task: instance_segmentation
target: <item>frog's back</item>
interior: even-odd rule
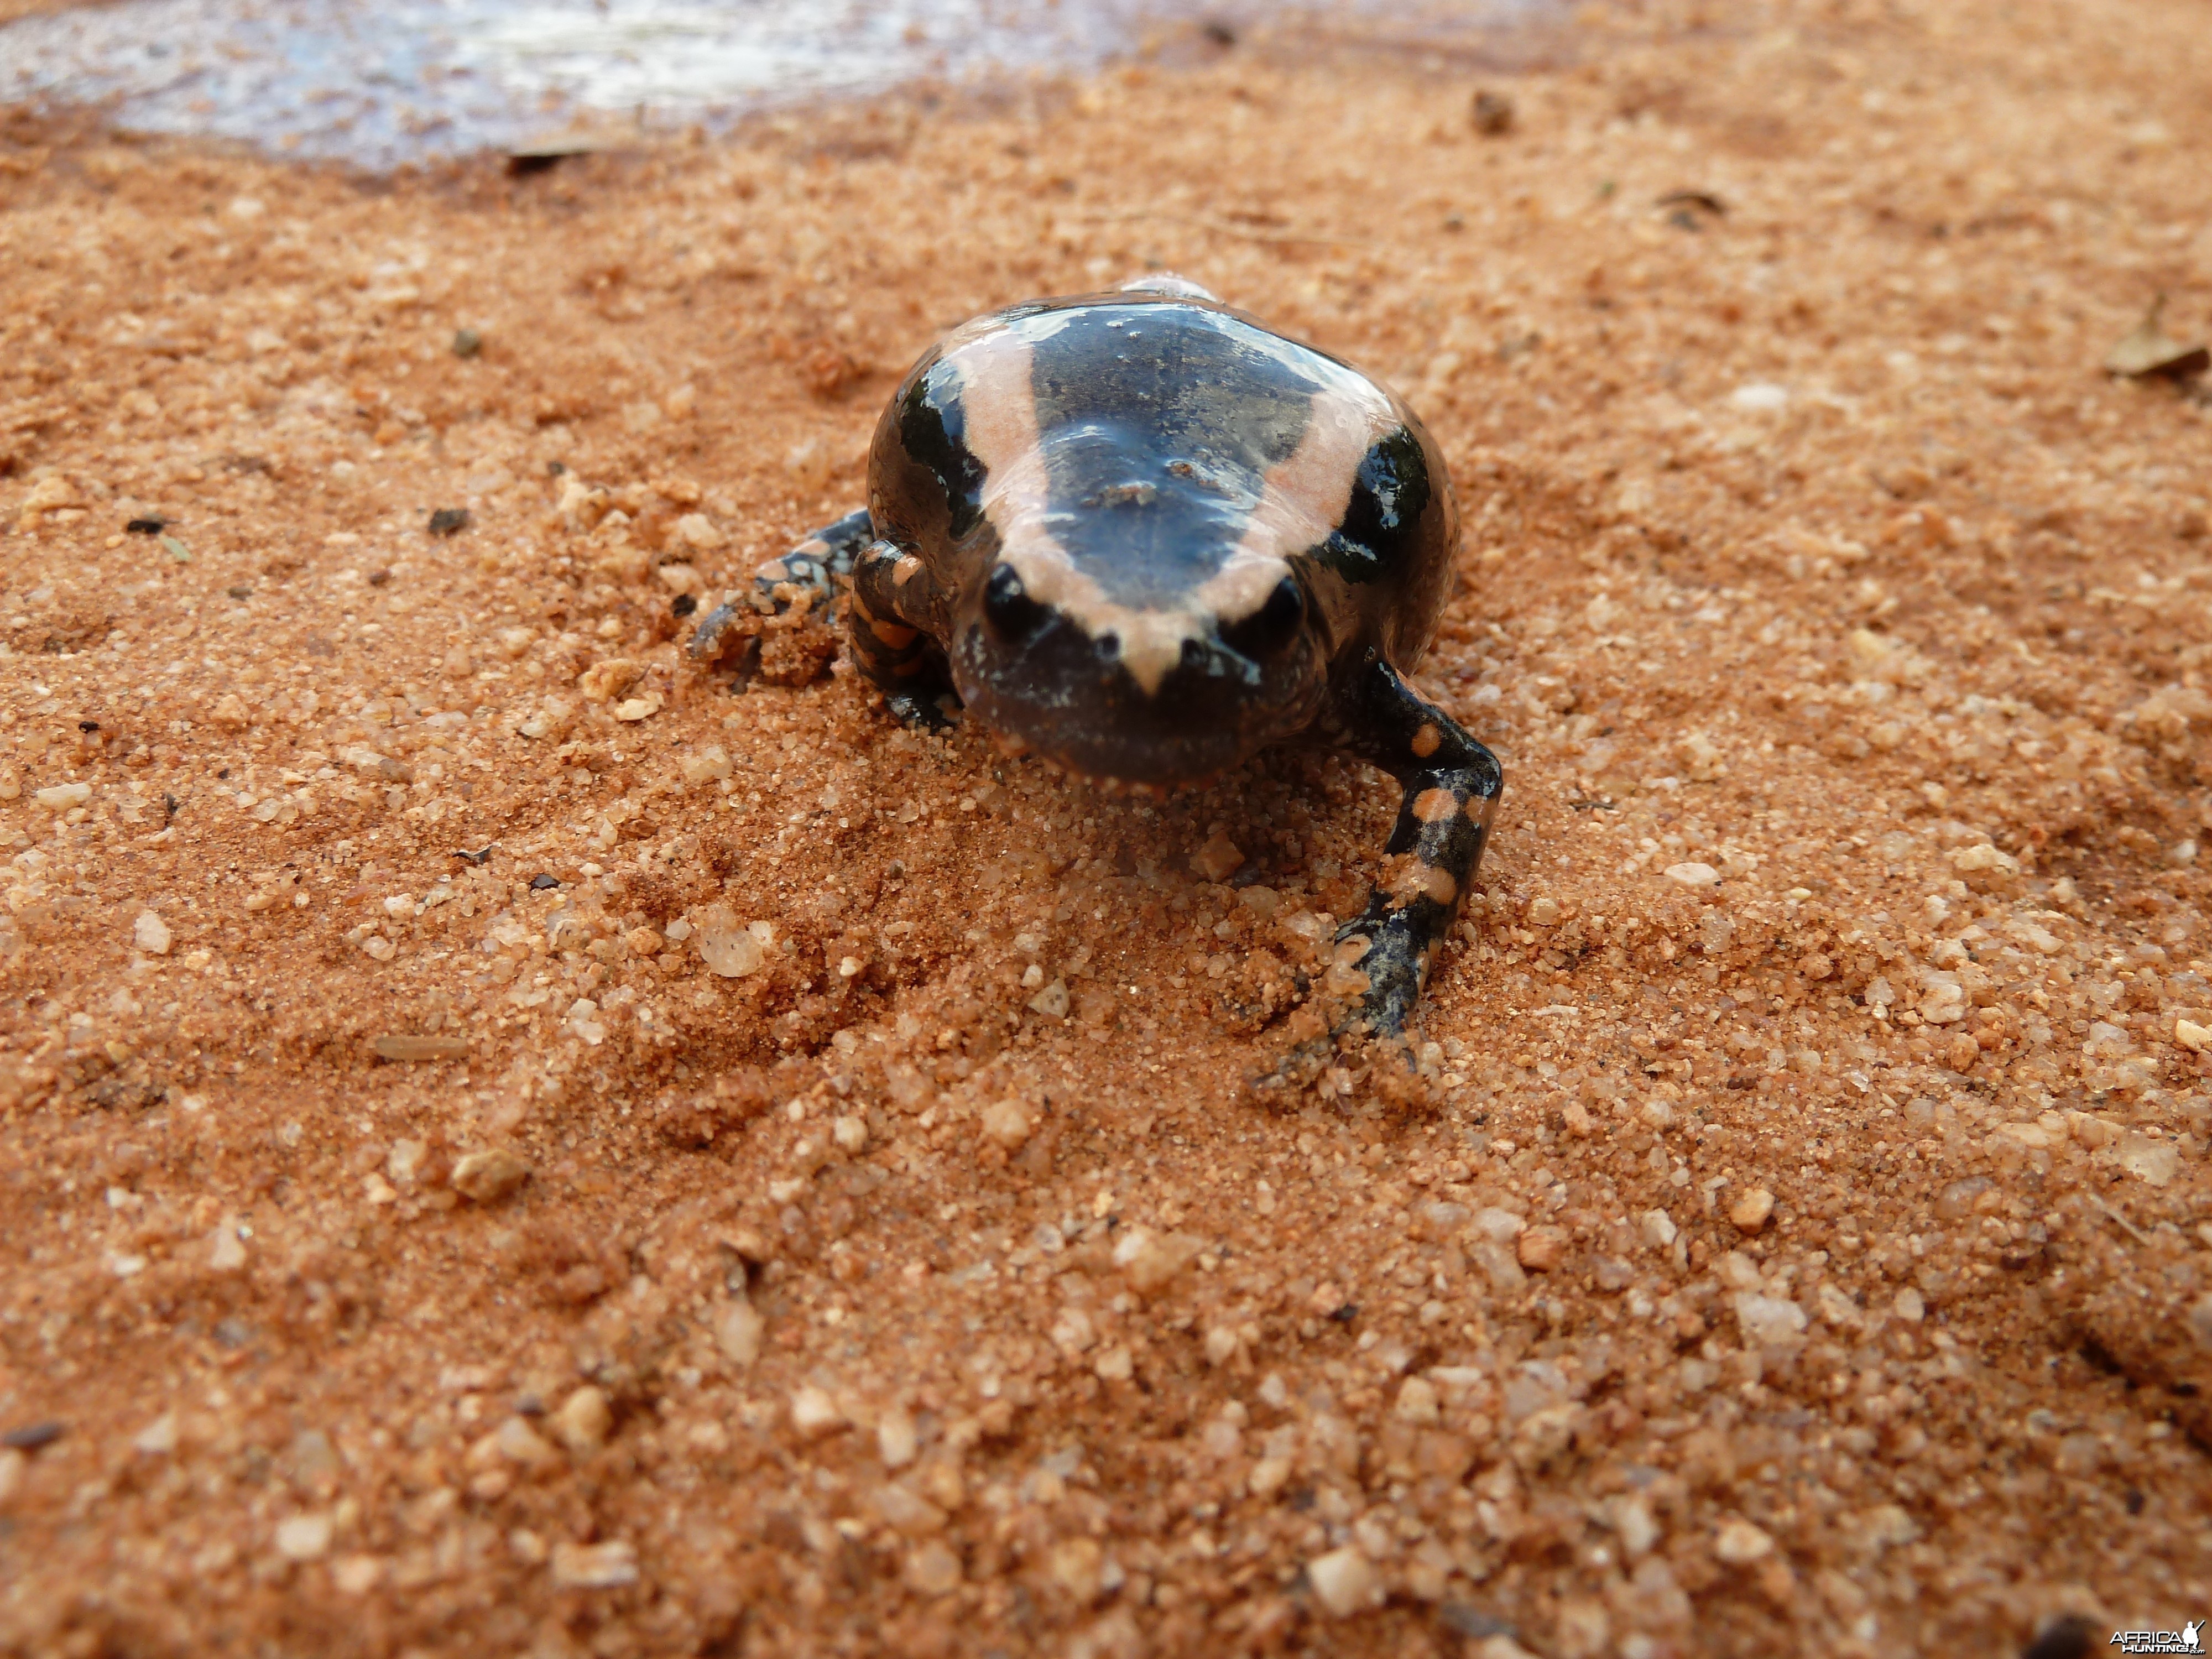
[[[1370,641],[1401,659],[1419,656],[1443,591],[1457,529],[1444,470],[1419,422],[1389,392],[1345,364],[1216,303],[1176,295],[1121,293],[1029,304],[986,316],[952,333],[916,366],[887,410],[876,440],[870,507],[879,535],[938,565],[1011,564],[1030,592],[1121,644],[1136,674],[1164,668],[1182,643],[1173,629],[1130,627],[1131,617],[1235,617],[1261,603],[1292,560],[1303,566],[1339,650]],[[1142,659],[1153,634],[1160,663]]]

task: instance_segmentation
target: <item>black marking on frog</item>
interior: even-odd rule
[[[1394,874],[1338,936],[1331,976],[1370,1033],[1395,1036],[1402,1028],[1480,859],[1504,780],[1495,757],[1405,680],[1431,639],[1450,581],[1459,536],[1455,505],[1443,459],[1419,420],[1393,393],[1339,360],[1273,331],[1177,278],[1152,278],[1114,293],[1030,302],[975,319],[933,345],[905,378],[880,418],[870,456],[868,504],[758,571],[750,592],[706,617],[691,645],[700,660],[720,658],[744,611],[823,605],[848,587],[848,636],[854,664],[906,720],[939,725],[960,704],[1003,738],[1091,775],[1154,785],[1208,778],[1274,742],[1311,742],[1356,755],[1399,780],[1405,799],[1388,847]]]

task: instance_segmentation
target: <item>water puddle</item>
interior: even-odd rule
[[[124,3],[32,17],[0,27],[0,99],[100,106],[131,129],[240,139],[283,153],[384,167],[487,148],[517,149],[577,122],[635,121],[658,131],[726,122],[778,104],[865,94],[927,77],[959,82],[1097,66],[1162,33],[1199,51],[1258,26],[1295,28],[1281,6],[1236,0],[1201,7],[1131,0],[125,0]],[[1352,0],[1304,20],[1336,41],[1455,44],[1558,10],[1557,0],[1446,0],[1432,7]]]

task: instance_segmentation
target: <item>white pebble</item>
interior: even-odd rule
[[[791,1399],[790,1408],[793,1428],[804,1437],[813,1438],[833,1431],[843,1424],[843,1417],[833,1398],[824,1389],[808,1385],[795,1391]]]
[[[758,1358],[764,1327],[764,1319],[748,1302],[732,1303],[718,1321],[715,1328],[716,1343],[730,1363],[739,1367],[749,1367]]]
[[[1684,886],[1694,889],[1711,887],[1717,884],[1720,879],[1719,872],[1711,866],[1700,862],[1691,861],[1668,866],[1663,872],[1667,878]]]
[[[1749,1565],[1771,1556],[1775,1547],[1772,1537],[1755,1524],[1740,1518],[1734,1518],[1722,1523],[1716,1533],[1713,1553],[1723,1562],[1735,1565]]]
[[[173,944],[172,931],[157,913],[149,908],[141,911],[136,918],[133,926],[133,941],[137,948],[147,954],[159,956],[168,954]]]
[[[1382,1586],[1371,1564],[1358,1546],[1347,1545],[1309,1561],[1306,1573],[1320,1601],[1331,1614],[1342,1619],[1379,1604],[1382,1597]]]
[[[635,1584],[639,1577],[635,1546],[626,1541],[613,1540],[594,1545],[556,1544],[552,1551],[551,1571],[556,1587],[568,1589],[617,1589]]]
[[[289,1516],[276,1526],[275,1540],[278,1553],[291,1560],[304,1562],[319,1559],[327,1553],[331,1541],[333,1528],[331,1518],[324,1513]]]

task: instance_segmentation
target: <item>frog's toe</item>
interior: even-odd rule
[[[905,725],[933,732],[949,732],[959,723],[961,707],[957,697],[947,692],[933,698],[922,692],[897,692],[886,695],[885,702],[891,713]]]

